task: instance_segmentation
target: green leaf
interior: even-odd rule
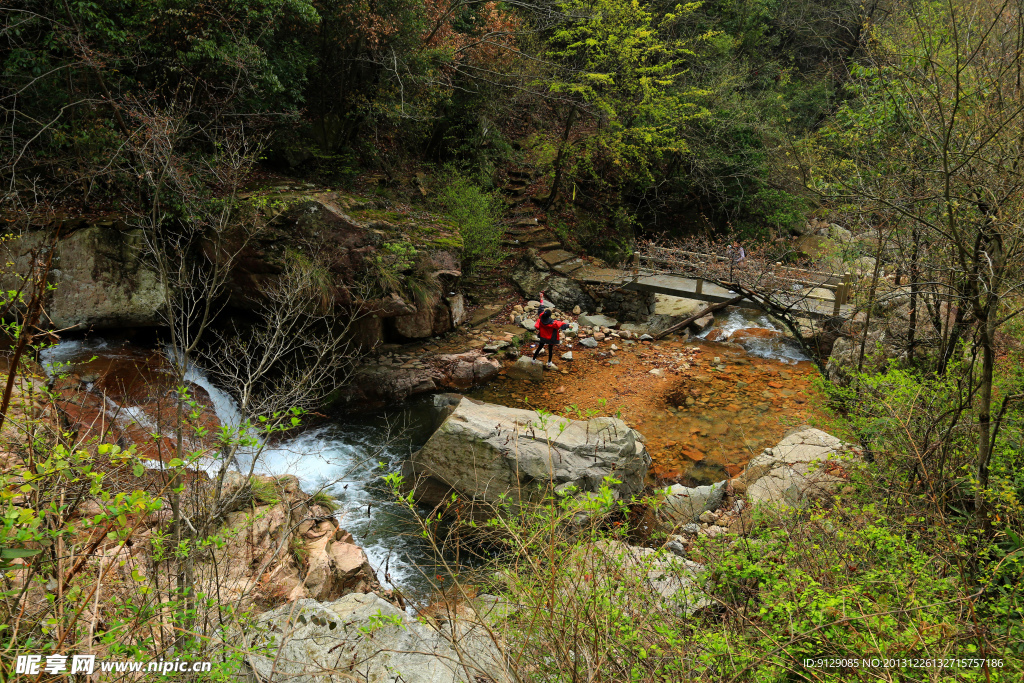
[[[32,557],[41,553],[41,549],[9,548],[0,548],[0,559],[11,559]]]

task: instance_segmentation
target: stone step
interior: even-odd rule
[[[556,237],[547,231],[536,233],[521,240],[539,250],[554,248],[561,246]],[[555,247],[546,247],[541,245],[553,243],[557,246]]]
[[[551,241],[549,242],[542,243],[534,245],[532,242],[530,246],[535,248],[539,250],[550,249],[556,249],[562,246],[559,241]]]
[[[496,315],[502,310],[503,306],[499,304],[485,304],[472,313],[469,317],[467,323],[471,327],[475,327],[485,322]]]
[[[555,271],[568,276],[587,265],[587,261],[577,258],[572,259],[553,266]]]
[[[550,266],[554,266],[561,263],[569,261],[576,258],[575,255],[562,249],[557,249],[539,254],[539,257]]]
[[[517,185],[511,184],[503,187],[502,190],[505,194],[513,196],[522,196],[526,194],[528,187],[524,184],[519,184]]]
[[[506,227],[504,231],[506,235],[514,236],[520,238],[531,235],[536,235],[540,233],[547,233],[548,229],[546,226],[540,225],[536,225],[531,227]]]
[[[527,179],[532,179],[535,177],[533,171],[513,170],[509,170],[508,174],[510,178]]]

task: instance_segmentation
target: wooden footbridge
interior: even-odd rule
[[[643,252],[635,252],[627,269],[597,267],[561,249],[542,253],[538,256],[555,271],[587,284],[606,285],[634,291],[651,292],[721,304],[739,296],[727,287],[700,277],[699,272],[716,261],[728,263],[726,257],[661,247],[649,247]],[[817,319],[852,316],[855,308],[849,303],[858,281],[850,272],[838,275],[786,266],[780,263],[765,277],[765,283],[776,288],[771,297],[778,304],[791,309],[797,316]],[[743,299],[735,305],[761,310],[762,306],[749,299]]]

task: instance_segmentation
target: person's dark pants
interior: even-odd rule
[[[541,351],[546,344],[548,348],[548,362],[551,363],[552,361],[554,349],[557,342],[553,340],[550,341],[542,339],[539,344],[533,355],[533,359],[536,360]]]

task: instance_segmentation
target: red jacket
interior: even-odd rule
[[[567,324],[563,321],[553,320],[548,324],[544,324],[539,316],[535,324],[535,328],[541,338],[546,341],[558,341],[558,330]]]

